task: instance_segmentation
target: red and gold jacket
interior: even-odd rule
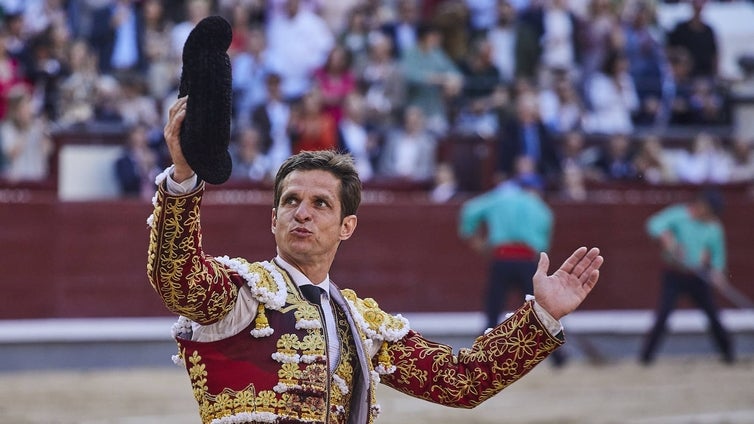
[[[380,410],[375,399],[375,385],[380,382],[412,396],[452,407],[471,408],[491,397],[527,373],[563,343],[563,338],[552,336],[538,319],[532,301],[528,301],[501,324],[476,339],[472,346],[454,355],[452,347],[428,341],[411,329],[405,318],[383,312],[373,299],[359,299],[352,290],[339,290],[332,284],[330,294],[340,318],[341,358],[334,372],[329,371],[323,319],[318,307],[306,301],[288,275],[273,262],[248,262],[242,259],[209,256],[202,251],[200,213],[204,182],[187,195],[169,195],[161,183],[154,199],[154,211],[148,220],[150,235],[147,270],[150,283],[169,310],[181,316],[174,330],[179,349],[179,358],[185,363],[203,422],[214,424],[256,422],[319,423],[373,423]],[[249,290],[258,307],[247,328],[233,336],[213,342],[191,341],[191,323],[206,325],[218,322],[233,309],[240,290]]]

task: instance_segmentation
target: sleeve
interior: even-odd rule
[[[540,321],[534,309],[534,301],[528,301],[511,316],[492,330],[477,338],[471,348],[461,350],[455,356],[451,347],[424,339],[420,334],[410,330],[406,336],[389,344],[388,353],[395,371],[381,377],[381,382],[405,394],[447,406],[463,408],[472,408],[493,396],[525,375],[551,353],[564,343],[562,336],[552,336]]]
[[[487,207],[487,195],[483,195],[469,200],[462,206],[460,214],[459,231],[459,237],[466,239],[474,235],[481,224]]]
[[[663,233],[671,229],[672,223],[676,214],[676,207],[669,207],[658,212],[651,216],[647,221],[647,227],[646,225],[647,233],[653,238],[658,238]]]
[[[724,271],[726,264],[726,258],[725,237],[723,229],[720,225],[715,225],[714,230],[714,234],[710,243],[710,263],[713,269],[719,271]]]
[[[171,312],[184,316],[199,324],[204,325],[215,323],[227,315],[235,305],[239,286],[243,284],[242,278],[236,273],[231,271],[212,257],[203,253],[199,210],[205,183],[200,182],[196,189],[185,194],[177,195],[169,195],[165,183],[158,184],[158,191],[153,200],[154,212],[147,221],[150,229],[147,269],[149,282]]]

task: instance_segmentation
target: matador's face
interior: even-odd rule
[[[340,241],[350,238],[356,226],[356,218],[353,214],[341,219],[340,182],[332,173],[321,170],[295,170],[283,179],[280,200],[272,214],[272,228],[279,252],[284,259],[293,264],[308,264],[320,261],[332,261]]]

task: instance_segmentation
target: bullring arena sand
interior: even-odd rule
[[[419,424],[462,423],[559,423],[702,424],[754,424],[754,358],[745,358],[732,366],[723,365],[715,357],[662,357],[650,368],[627,360],[598,365],[573,360],[559,370],[545,363],[492,399],[473,410],[452,409],[413,399],[383,386],[377,392],[382,411],[378,424],[414,423]],[[185,372],[179,367],[77,371],[0,372],[0,423],[27,424],[196,424],[200,424]]]

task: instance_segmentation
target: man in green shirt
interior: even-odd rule
[[[725,285],[726,253],[725,249],[724,230],[719,219],[723,204],[719,191],[706,190],[701,192],[690,203],[672,205],[651,216],[647,222],[647,233],[659,242],[665,265],[662,278],[663,286],[654,324],[647,337],[640,356],[640,362],[647,365],[653,361],[659,343],[664,333],[667,320],[675,305],[677,298],[681,295],[688,295],[708,317],[713,335],[725,363],[732,363],[734,359],[730,336],[721,323],[710,285]]]

